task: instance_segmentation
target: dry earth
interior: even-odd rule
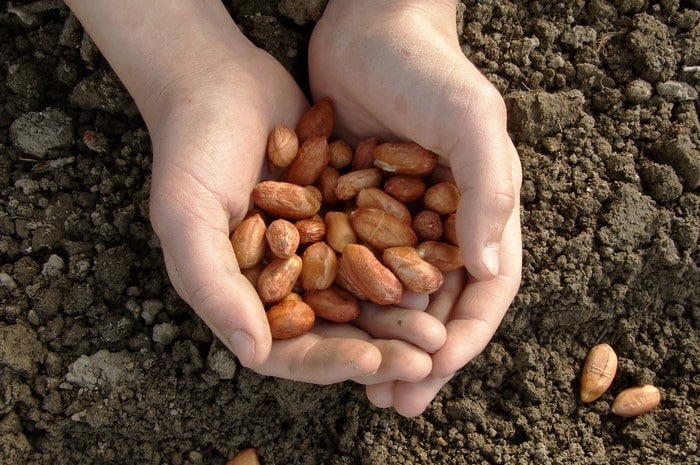
[[[700,275],[699,271],[700,175],[698,92],[700,85],[700,1],[692,0],[461,1],[458,25],[465,52],[508,98],[510,126],[524,166],[523,204],[524,270],[522,288],[491,346],[445,387],[423,416],[410,420],[369,406],[359,385],[321,387],[266,378],[240,367],[171,288],[148,217],[147,204],[151,150],[148,135],[132,102],[73,16],[58,0],[0,6],[0,395],[0,462],[4,464],[222,464],[240,448],[254,446],[266,464],[698,464],[700,424]],[[227,2],[234,17],[252,40],[278,57],[303,84],[305,46],[324,1],[239,1]],[[591,406],[577,401],[579,371],[588,348],[600,341],[612,344],[620,356],[620,369],[611,390]],[[630,420],[612,416],[609,408],[615,393],[632,384],[655,383],[664,393],[659,409]]]

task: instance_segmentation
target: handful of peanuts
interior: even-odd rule
[[[317,317],[334,322],[349,322],[360,314],[360,301],[371,301],[381,305],[398,304],[405,289],[422,294],[431,294],[441,287],[444,273],[464,267],[456,239],[455,215],[460,195],[455,183],[447,181],[429,181],[438,158],[435,154],[412,142],[381,143],[375,138],[364,139],[354,151],[344,140],[329,141],[335,122],[332,102],[327,98],[319,101],[302,115],[295,130],[283,125],[276,126],[270,133],[267,148],[268,159],[273,166],[284,169],[281,181],[262,180],[252,191],[253,207],[231,236],[232,245],[241,271],[256,289],[263,303],[268,306],[267,315],[273,339],[284,339],[298,336],[309,330]]]

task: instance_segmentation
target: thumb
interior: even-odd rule
[[[475,121],[473,117],[467,134],[462,136],[450,155],[450,164],[455,181],[462,195],[458,206],[456,229],[467,271],[478,280],[491,279],[499,274],[499,256],[500,244],[506,223],[516,205],[516,187],[514,164],[517,164],[517,152],[506,131],[505,107],[500,95],[492,101],[496,104],[484,109],[472,107],[472,114],[485,115]]]
[[[216,227],[196,215],[182,215],[178,221],[172,221],[160,234],[167,269],[173,285],[180,295],[197,313],[217,336],[238,358],[244,366],[254,367],[265,361],[269,355],[271,347],[271,336],[264,308],[254,288],[240,272],[229,238],[226,215],[223,211],[208,217],[222,227]]]

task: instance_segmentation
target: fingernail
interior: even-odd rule
[[[488,244],[483,248],[482,253],[482,263],[489,271],[493,276],[497,276],[499,271],[499,246],[496,242],[496,244]]]
[[[250,366],[253,361],[255,353],[255,343],[250,334],[243,330],[238,329],[234,331],[232,335],[229,338],[229,342],[235,355],[244,366]]]

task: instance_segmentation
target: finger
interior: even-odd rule
[[[429,302],[429,296],[425,294],[421,294],[417,293],[404,289],[400,302],[396,305],[399,307],[418,310],[423,311],[427,309]]]
[[[505,124],[505,109],[499,96],[501,104],[487,110],[488,114],[496,113],[496,117],[486,118],[472,118],[476,127],[472,128],[469,140],[456,146],[450,157],[450,162],[456,183],[462,195],[457,210],[457,234],[467,270],[478,280],[491,279],[499,274],[499,249],[505,225],[516,203],[516,192],[512,164],[517,155],[514,147],[507,134]],[[477,114],[482,114],[476,106],[470,110]]]
[[[441,349],[433,355],[433,376],[445,377],[465,365],[483,350],[495,332],[517,291],[520,283],[521,265],[522,260],[519,210],[516,208],[507,223],[500,251],[500,259],[501,265],[499,275],[492,280],[469,282],[462,293],[453,310],[447,326],[447,341]]]
[[[271,337],[263,306],[253,286],[240,273],[228,235],[228,218],[224,211],[212,207],[201,210],[210,213],[206,220],[188,211],[171,214],[165,225],[161,224],[159,232],[169,273],[178,292],[221,340],[239,359],[244,366],[255,367],[270,355]]]
[[[427,352],[432,353],[438,350],[445,343],[446,333],[444,324],[431,315],[422,311],[391,306],[387,307],[369,303],[364,304],[359,316],[352,323],[376,338],[385,339],[396,339],[408,342]]]
[[[325,337],[312,331],[296,338],[273,341],[270,356],[265,362],[255,368],[257,373],[293,380],[324,385],[336,383],[352,379],[359,379],[370,376],[378,371],[382,362],[382,353],[374,344],[358,339],[343,337]]]
[[[439,291],[431,295],[431,301],[426,313],[432,315],[441,322],[445,324],[449,319],[455,304],[464,289],[467,279],[465,270],[455,270],[444,274],[444,281]]]
[[[402,380],[411,382],[415,382],[423,379],[430,374],[432,367],[432,362],[430,356],[424,351],[406,342],[397,340],[373,339],[372,343],[381,353],[381,364],[376,373],[353,378],[354,381],[361,384],[373,384],[382,383],[394,380]]]
[[[443,377],[438,377],[430,376],[425,379],[415,383],[396,382],[392,393],[393,407],[399,414],[405,417],[414,417],[419,415],[424,412],[444,385],[452,378],[453,374]]]
[[[365,389],[368,400],[374,405],[379,408],[388,408],[393,406],[393,393],[396,382],[394,381],[387,381],[389,382],[367,385]]]

